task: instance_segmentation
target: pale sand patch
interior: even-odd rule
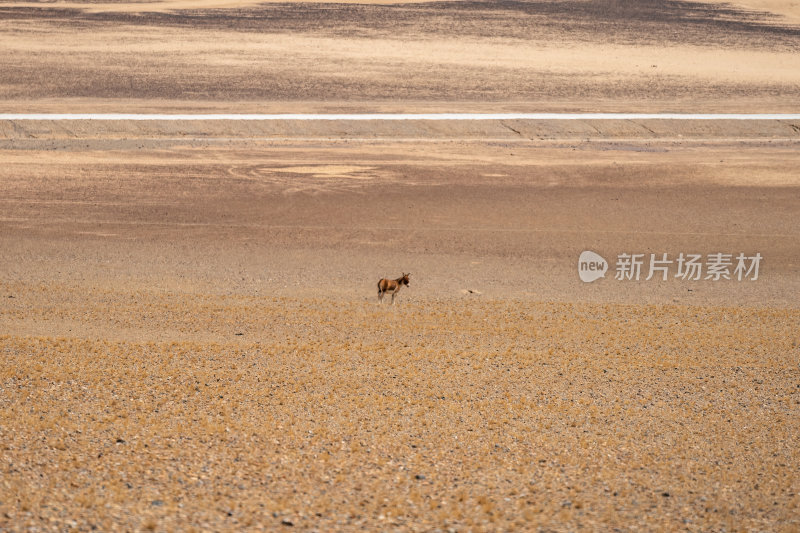
[[[85,231],[81,231],[79,232],[75,232],[80,235],[84,235],[102,237],[115,237],[119,234],[115,233],[101,232]]]
[[[70,32],[50,34],[44,40],[37,31],[25,34],[7,33],[0,36],[0,48],[10,53],[40,53],[51,58],[66,54],[71,57],[102,52],[105,57],[155,56],[179,59],[185,66],[196,65],[206,67],[210,65],[249,69],[274,64],[277,57],[286,65],[313,63],[316,73],[353,79],[383,75],[400,67],[415,66],[430,69],[437,65],[513,69],[545,74],[590,76],[594,79],[617,80],[628,83],[632,77],[655,79],[675,76],[708,82],[719,82],[800,84],[800,55],[790,51],[774,51],[708,48],[697,46],[663,46],[599,44],[573,44],[569,45],[501,40],[435,39],[413,42],[395,39],[343,39],[282,34],[278,40],[272,35],[196,30],[178,40],[164,41],[161,29],[131,28],[131,33],[119,30],[95,32],[81,39]],[[350,65],[350,70],[342,71],[342,64]]]
[[[725,5],[729,5],[739,9],[762,12],[769,12],[784,17],[787,21],[795,24],[800,23],[800,1],[792,0],[735,0],[731,1],[717,0],[702,0],[706,3]]]
[[[709,181],[714,184],[722,186],[747,187],[798,187],[800,180],[797,175],[788,169],[784,172],[775,172],[767,169],[754,166],[750,168],[746,172],[735,168],[726,167],[718,164],[714,173],[709,173]],[[728,157],[728,160],[735,160],[735,157]]]
[[[264,170],[275,173],[293,173],[297,174],[310,175],[316,178],[338,178],[361,179],[372,179],[369,175],[364,174],[375,170],[375,167],[344,165],[313,165],[311,166],[300,166],[266,169]]]

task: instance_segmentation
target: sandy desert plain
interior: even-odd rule
[[[0,120],[0,531],[376,530],[387,531],[798,531],[800,525],[800,120],[192,121],[104,121]],[[0,113],[665,112],[797,113],[800,109],[800,9],[797,2],[562,1],[558,2],[250,2],[237,0],[108,2],[0,2]],[[576,260],[584,249],[613,261],[620,253],[760,253],[763,257],[758,280],[680,280],[620,281],[612,275],[590,284],[579,280]],[[376,302],[377,279],[412,272],[394,307]]]

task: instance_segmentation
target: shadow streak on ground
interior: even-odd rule
[[[646,0],[634,2],[614,0],[596,1],[530,2],[512,1],[490,2],[453,2],[395,5],[322,4],[306,3],[268,4],[252,8],[217,10],[190,10],[168,13],[141,12],[137,13],[88,13],[73,9],[1,8],[0,15],[3,19],[66,19],[72,24],[90,26],[94,24],[114,22],[135,25],[176,26],[262,32],[304,32],[341,36],[377,37],[410,35],[417,38],[451,36],[461,38],[468,37],[548,40],[568,35],[577,40],[635,44],[718,44],[775,49],[800,49],[800,28],[785,24],[780,18],[768,13],[753,12],[696,2]]]

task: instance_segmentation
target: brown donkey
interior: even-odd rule
[[[410,274],[403,273],[401,277],[394,280],[384,278],[379,280],[378,285],[378,298],[380,303],[385,293],[390,293],[392,297],[391,303],[393,304],[397,293],[403,285],[409,286],[409,278]]]

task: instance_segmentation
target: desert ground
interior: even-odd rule
[[[0,112],[126,111],[321,112],[341,111],[535,111],[712,112],[797,112],[800,77],[798,3],[789,1],[775,11],[767,0],[733,4],[648,0],[459,2],[262,3],[215,0],[208,2],[0,2]],[[213,8],[227,2],[228,9]]]
[[[670,531],[797,531],[800,522],[800,121],[785,120],[191,121],[65,121],[0,119],[0,531],[113,530]],[[800,101],[800,10],[794,2],[261,2],[214,0],[206,2],[0,2],[0,113],[152,112],[172,113],[481,112],[546,111],[798,113]],[[677,279],[616,280],[613,262],[621,254],[762,254],[758,279]],[[590,249],[613,263],[605,278],[586,284],[578,276],[578,256]],[[376,281],[412,272],[392,306],[377,299]]]

